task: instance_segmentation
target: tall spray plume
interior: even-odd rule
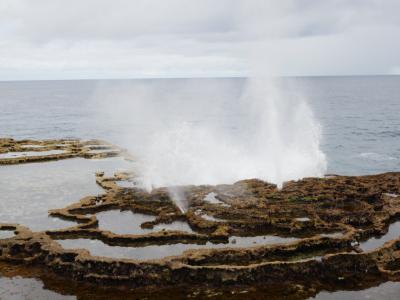
[[[282,21],[294,5],[298,5],[296,1],[286,0],[279,4],[275,1],[238,1],[232,10],[232,22],[236,24],[236,31],[247,37],[244,44],[249,75],[247,79],[207,79],[148,81],[102,84],[95,95],[96,105],[118,135],[117,142],[127,147],[137,158],[136,171],[144,188],[150,190],[156,187],[169,186],[173,197],[184,211],[184,193],[179,186],[191,185],[229,183],[248,178],[258,178],[281,186],[286,181],[312,176],[323,176],[327,166],[325,156],[320,148],[321,129],[308,104],[301,88],[295,93],[289,92],[291,84],[289,79],[278,79],[280,58],[265,55],[280,35],[289,27]],[[301,84],[297,81],[293,84]]]
[[[326,169],[325,157],[320,149],[321,129],[305,99],[297,93],[285,93],[284,84],[276,79],[258,77],[250,79],[198,79],[130,82],[107,85],[98,88],[96,96],[97,107],[101,108],[103,119],[107,120],[110,128],[114,128],[116,136],[114,141],[123,145],[135,155],[137,162],[135,169],[144,188],[150,190],[155,187],[229,183],[248,178],[258,178],[281,186],[284,181],[311,176],[322,176]]]

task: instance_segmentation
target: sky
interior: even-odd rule
[[[206,77],[249,76],[255,70],[274,76],[311,76],[393,74],[400,74],[400,0],[185,0],[0,0],[0,80],[67,79],[113,78]]]

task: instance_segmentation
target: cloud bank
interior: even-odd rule
[[[270,73],[276,75],[330,75],[363,74],[389,74],[398,73],[400,68],[400,42],[398,38],[400,34],[400,2],[396,0],[329,0],[325,1],[313,0],[298,1],[294,0],[273,1],[249,0],[89,0],[83,1],[67,0],[3,0],[0,4],[0,80],[29,79],[171,77],[199,77],[244,76],[248,74],[251,53],[247,49],[261,49],[269,61]]]

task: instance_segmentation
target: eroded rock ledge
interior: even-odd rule
[[[89,159],[92,158],[104,158],[118,156],[122,155],[128,157],[128,155],[126,151],[105,141],[99,140],[95,140],[83,141],[75,139],[44,140],[40,141],[34,140],[15,140],[11,138],[0,138],[0,165],[8,165],[35,162],[40,162],[80,157]],[[9,155],[5,157],[1,156],[7,154]]]
[[[67,229],[36,232],[17,224],[0,224],[0,230],[13,230],[16,236],[0,240],[0,260],[25,264],[35,264],[78,280],[135,286],[197,284],[221,285],[230,284],[238,285],[255,283],[303,285],[312,283],[317,286],[330,287],[344,282],[399,280],[400,262],[400,238],[391,241],[366,253],[358,245],[371,237],[385,235],[390,224],[400,219],[400,172],[367,176],[331,176],[324,178],[306,178],[302,180],[289,182],[280,190],[274,185],[254,179],[240,181],[231,185],[181,187],[187,200],[187,211],[182,212],[170,197],[166,188],[155,189],[150,193],[136,187],[121,187],[116,182],[134,179],[134,174],[120,173],[108,178],[102,173],[96,173],[96,181],[105,191],[104,195],[89,196],[65,208],[52,210],[48,213],[54,217],[75,221],[78,225]],[[227,242],[231,236],[255,236],[265,234],[295,237],[299,240],[287,244],[257,245],[253,247],[187,250],[181,255],[151,260],[118,259],[92,256],[88,250],[66,250],[56,240],[84,238],[99,240],[111,246],[138,247],[179,243],[202,244],[209,242]],[[143,228],[180,221],[186,222],[194,232],[164,230],[142,234],[117,234],[99,228],[96,213],[113,209],[125,210],[154,216],[154,221],[142,223]],[[0,151],[19,151],[22,144],[38,144],[54,150],[61,141],[28,141],[0,140]],[[62,141],[67,144],[68,155],[89,158],[86,147],[94,142]],[[14,164],[32,161],[18,158],[6,161]],[[36,161],[47,160],[40,156],[35,156]],[[69,158],[61,155],[50,159]],[[95,153],[101,157],[109,154]]]

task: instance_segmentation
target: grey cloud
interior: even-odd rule
[[[8,32],[10,37],[20,37],[24,39],[46,42],[56,39],[131,39],[145,35],[156,35],[167,34],[201,36],[230,33],[236,33],[236,39],[247,38],[249,33],[259,33],[263,36],[287,36],[291,37],[316,34],[327,34],[345,29],[349,27],[372,22],[374,23],[391,22],[399,24],[398,12],[400,5],[396,0],[379,1],[375,0],[330,0],[326,1],[314,0],[283,0],[279,1],[267,0],[163,0],[87,0],[83,1],[43,0],[32,1],[28,0],[3,0],[4,4],[0,8],[0,24],[9,30],[2,30],[3,35]]]
[[[57,0],[1,0],[0,5],[0,79],[36,78],[129,77],[222,76],[246,75],[254,62],[252,57],[256,51],[276,75],[363,74],[399,72],[400,60],[396,55],[400,50],[398,39],[400,32],[400,1],[394,0],[235,0]]]
[[[124,0],[106,0],[64,1],[40,0],[36,1],[22,0],[5,0],[10,4],[2,8],[7,23],[11,18],[15,23],[15,29],[14,33],[24,38],[46,42],[53,39],[129,39],[148,34],[190,34],[209,32],[224,32],[230,27],[229,1],[213,1],[209,0],[195,1],[170,0],[166,1],[154,0],[138,0],[134,1]]]

